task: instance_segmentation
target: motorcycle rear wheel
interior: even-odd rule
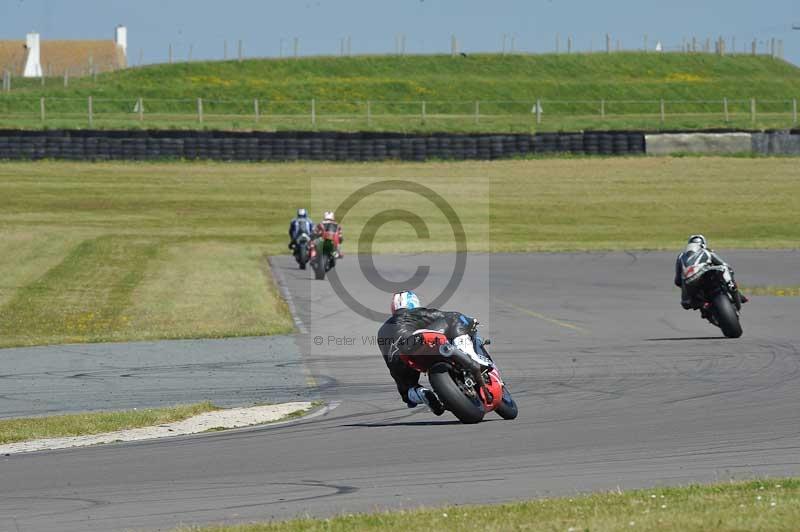
[[[741,336],[743,331],[737,314],[733,304],[725,293],[720,293],[713,299],[713,311],[721,329],[724,335],[729,338],[737,338]]]
[[[326,272],[325,261],[325,257],[318,254],[313,262],[313,267],[316,280],[324,280]]]
[[[468,397],[459,387],[453,379],[450,373],[451,367],[448,363],[441,362],[436,364],[430,369],[428,377],[434,391],[445,406],[449,410],[464,424],[472,424],[480,422],[483,418],[485,413],[485,409],[479,399]]]

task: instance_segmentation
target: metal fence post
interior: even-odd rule
[[[541,124],[541,113],[542,115],[541,100],[537,98],[536,103],[536,122],[537,124]]]
[[[422,123],[425,123],[426,117],[426,101],[423,100],[421,103],[421,117]]]
[[[143,100],[140,96],[138,99],[138,107],[139,121],[142,122],[144,118],[144,113]]]
[[[198,121],[199,123],[203,123],[203,103],[202,98],[197,98],[197,111]]]
[[[796,125],[798,124],[798,117],[797,104],[797,100],[796,98],[792,100],[793,118],[793,124]]]
[[[661,123],[665,123],[665,102],[663,98],[660,101],[660,119]]]
[[[40,110],[41,122],[44,123],[46,118],[45,111],[45,97],[41,97],[40,100]]]
[[[729,117],[728,102],[727,97],[724,97],[723,99],[724,119],[726,123],[729,122]]]
[[[258,123],[260,119],[259,104],[258,98],[254,98],[254,115],[255,123]]]
[[[311,122],[312,126],[316,126],[316,109],[315,100],[313,97],[311,100]]]
[[[367,100],[366,103],[367,123],[367,127],[371,127],[372,123],[371,110],[371,104],[370,100]]]
[[[755,98],[751,98],[751,119],[752,123],[756,123],[756,100]]]
[[[93,127],[93,101],[92,96],[88,96],[88,121],[89,127]]]
[[[474,113],[474,122],[476,125],[479,124],[480,116],[480,102],[476,100],[475,104]]]

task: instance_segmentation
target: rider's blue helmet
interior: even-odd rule
[[[398,309],[412,309],[421,307],[420,299],[418,297],[413,291],[402,291],[393,295],[391,306],[391,311],[393,315]]]
[[[307,210],[304,208],[299,208],[297,211],[297,217],[302,218],[306,218],[307,216]]]

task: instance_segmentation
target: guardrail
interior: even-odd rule
[[[627,100],[558,100],[554,99],[450,101],[425,100],[413,101],[359,100],[348,101],[319,99],[301,100],[272,100],[257,98],[251,100],[123,98],[64,98],[52,97],[30,98],[15,96],[0,99],[0,127],[113,128],[216,128],[238,130],[313,130],[480,131],[528,132],[536,130],[627,129],[657,129],[728,127],[775,128],[796,126],[798,122],[798,98],[775,99]]]

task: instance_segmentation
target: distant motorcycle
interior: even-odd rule
[[[721,329],[724,335],[729,338],[737,338],[741,336],[743,331],[740,321],[741,300],[729,267],[722,265],[714,265],[709,262],[699,262],[692,264],[683,264],[685,283],[691,284],[695,294],[702,301],[701,312],[702,317]]]
[[[309,261],[310,258],[309,245],[311,239],[307,233],[303,232],[296,238],[293,254],[301,270],[306,269],[306,265]]]
[[[446,336],[437,330],[416,331],[423,332],[433,345],[437,345],[438,349],[411,355],[400,355],[401,360],[409,367],[423,373],[427,373],[432,388],[447,410],[451,411],[463,424],[479,423],[487,412],[495,411],[504,419],[515,419],[518,414],[518,407],[494,363],[485,348],[490,342],[475,334],[471,335],[476,356],[472,356],[448,342]]]
[[[311,264],[315,274],[315,279],[320,280],[324,279],[327,272],[335,267],[337,258],[336,253],[338,237],[338,225],[334,223],[323,224],[323,230],[321,234],[317,234],[315,238],[309,243],[309,255]]]

